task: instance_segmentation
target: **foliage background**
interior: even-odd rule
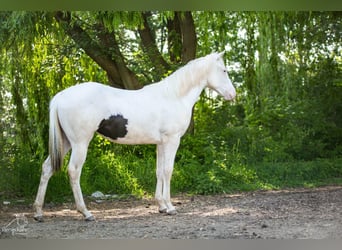
[[[342,139],[341,12],[170,12],[39,12],[16,11],[0,13],[0,194],[3,198],[18,197],[34,198],[39,182],[41,165],[47,155],[48,133],[48,101],[60,90],[83,81],[96,81],[122,88],[138,88],[163,78],[193,58],[202,56],[212,52],[226,50],[225,57],[229,72],[238,92],[238,98],[232,103],[225,102],[210,91],[204,91],[194,109],[193,125],[183,139],[177,155],[172,184],[172,193],[182,192],[204,194],[261,189],[276,189],[285,187],[322,185],[341,183],[342,172],[341,143]],[[155,147],[151,145],[139,146],[129,146],[112,144],[96,135],[90,146],[81,177],[83,193],[87,195],[97,190],[107,193],[142,195],[153,194],[155,186]],[[58,200],[71,195],[66,167],[51,179],[48,187],[47,200]]]

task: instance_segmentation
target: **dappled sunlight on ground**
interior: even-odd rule
[[[94,222],[85,222],[83,216],[75,210],[75,203],[67,203],[60,205],[46,204],[43,224],[33,221],[33,210],[31,206],[25,205],[0,206],[0,227],[2,231],[0,238],[32,238],[55,239],[65,238],[78,239],[106,238],[111,239],[247,239],[263,238],[268,239],[320,239],[324,238],[333,239],[342,239],[342,187],[335,186],[312,189],[294,189],[275,191],[262,191],[229,195],[201,196],[175,196],[172,200],[178,211],[177,215],[171,216],[159,213],[157,203],[151,198],[147,199],[111,200],[98,203],[87,199],[87,206],[96,218]],[[9,224],[19,215],[27,219],[27,223],[20,228],[23,233],[16,233],[18,228],[9,229]]]

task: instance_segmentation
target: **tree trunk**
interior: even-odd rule
[[[184,64],[195,58],[196,56],[197,39],[195,29],[194,21],[192,17],[192,15],[190,11],[188,11],[183,14],[178,15],[181,33],[182,35],[182,61]],[[193,106],[192,114],[189,127],[187,131],[187,133],[194,134],[195,127],[193,114],[194,110]]]
[[[181,62],[182,44],[182,38],[180,25],[178,15],[180,14],[177,12],[175,12],[175,15],[173,19],[169,18],[167,20],[167,25],[166,23],[168,34],[168,38],[167,36],[168,44],[168,49],[170,61],[173,63],[179,63]]]
[[[192,17],[191,12],[187,11],[183,15],[179,15],[179,19],[180,27],[182,35],[182,62],[185,63],[195,58],[196,54],[197,41],[195,28],[194,21]]]

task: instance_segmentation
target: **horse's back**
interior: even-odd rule
[[[55,99],[63,100],[64,102],[69,103],[65,100],[67,100],[71,103],[73,102],[71,101],[78,102],[81,100],[86,100],[90,101],[95,98],[103,98],[109,91],[114,93],[116,89],[97,82],[87,82],[83,83],[77,84],[63,90],[55,95],[54,98]]]
[[[87,134],[88,137],[97,130],[99,124],[104,117],[106,117],[109,112],[106,108],[109,90],[114,91],[115,92],[114,88],[95,82],[87,82],[72,86],[62,91],[55,95],[50,104],[50,109],[54,106],[57,110],[59,119],[62,126],[66,133],[69,133],[69,137],[73,134]]]

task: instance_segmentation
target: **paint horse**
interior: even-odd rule
[[[80,186],[80,178],[82,167],[86,159],[88,145],[95,132],[114,142],[122,144],[157,144],[157,159],[156,174],[157,180],[155,198],[159,205],[159,211],[168,214],[176,214],[176,211],[170,200],[170,184],[176,152],[180,143],[180,139],[186,131],[190,122],[192,109],[199,96],[205,87],[209,87],[228,100],[234,99],[236,92],[228,76],[223,59],[224,52],[220,53],[214,53],[191,61],[158,83],[154,83],[137,90],[123,90],[93,82],[82,83],[63,90],[54,96],[50,103],[49,150],[49,155],[43,164],[39,188],[34,205],[36,211],[34,218],[38,221],[43,221],[43,213],[42,209],[48,181],[53,174],[61,168],[64,157],[71,148],[71,154],[68,166],[68,172],[77,210],[84,215],[86,221],[94,220],[93,215],[86,208]]]

